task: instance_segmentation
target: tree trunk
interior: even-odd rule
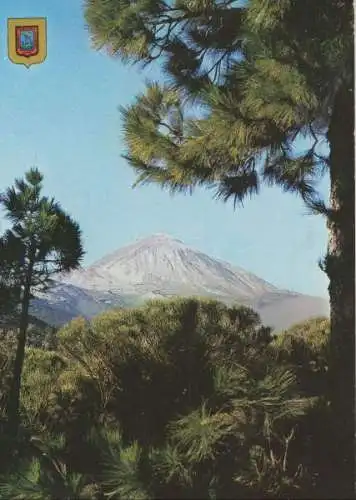
[[[21,379],[25,353],[26,337],[28,326],[28,317],[30,298],[30,280],[27,280],[24,290],[23,301],[22,299],[19,330],[17,346],[12,378],[8,399],[7,412],[9,434],[12,438],[17,436],[20,422],[19,417]]]
[[[330,175],[331,187],[330,198],[331,212],[328,223],[329,235],[328,255],[326,261],[326,269],[330,282],[329,288],[331,315],[330,373],[330,393],[332,416],[332,434],[325,437],[335,445],[333,456],[329,458],[333,463],[329,474],[334,486],[329,498],[355,498],[355,479],[355,372],[355,188],[354,143],[354,101],[353,88],[344,85],[336,93],[328,134],[330,149]]]

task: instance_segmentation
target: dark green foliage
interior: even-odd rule
[[[64,451],[65,441],[61,435],[56,438],[48,438],[46,444],[37,438],[31,438],[27,444],[29,453],[31,458],[25,457],[19,460],[17,464],[17,470],[7,474],[6,479],[0,482],[0,498],[10,498],[18,500],[51,500],[55,498],[66,500],[89,499],[97,499],[98,488],[95,485],[89,484],[84,476],[69,470],[64,461]]]
[[[327,394],[327,376],[329,360],[330,332],[330,321],[325,318],[316,318],[296,325],[276,337],[275,344],[278,349],[278,357],[281,362],[286,363],[291,363],[295,370],[298,378],[298,382],[303,390],[307,390],[309,394]],[[323,388],[320,384],[324,384]]]
[[[324,268],[330,281],[329,289],[331,310],[330,371],[329,381],[334,422],[335,448],[328,453],[335,473],[325,479],[333,482],[331,495],[340,498],[354,496],[355,380],[355,257],[354,82],[353,2],[349,0],[202,0],[145,1],[85,0],[85,14],[95,48],[104,47],[124,61],[148,64],[156,59],[161,65],[163,76],[160,84],[149,82],[145,92],[127,107],[121,109],[127,153],[126,158],[137,174],[137,184],[154,182],[172,192],[192,192],[197,185],[212,189],[216,197],[237,205],[258,192],[262,184],[278,185],[285,191],[300,195],[310,212],[326,216],[329,233],[329,242]],[[328,203],[318,194],[318,183],[326,172],[330,178],[330,198]]]
[[[60,204],[53,199],[41,195],[43,176],[37,169],[31,169],[25,174],[25,178],[15,180],[15,184],[4,192],[1,196],[0,201],[6,217],[12,224],[11,228],[1,237],[1,250],[4,254],[1,258],[13,268],[13,280],[17,286],[24,286],[26,281],[28,268],[32,263],[31,286],[31,295],[35,291],[45,289],[50,283],[50,278],[54,273],[71,270],[78,266],[84,254],[81,242],[81,234],[78,224],[61,208]]]
[[[21,408],[23,426],[21,446],[11,469],[3,477],[1,491],[16,498],[47,498],[61,494],[65,498],[138,498],[298,498],[322,491],[318,475],[326,463],[320,453],[310,452],[323,443],[316,421],[327,416],[321,384],[300,386],[301,373],[313,371],[312,359],[322,359],[327,343],[321,332],[327,328],[323,320],[307,323],[273,338],[269,330],[261,325],[258,316],[248,308],[228,307],[215,301],[192,299],[176,299],[164,301],[151,301],[140,308],[112,310],[97,317],[89,323],[80,318],[71,322],[58,333],[58,351],[27,348],[23,373]],[[301,339],[305,345],[296,359],[290,343]]]
[[[318,146],[325,136],[329,122],[332,102],[339,85],[352,85],[352,1],[318,0],[311,3],[306,0],[258,0],[246,2],[211,1],[199,2],[176,1],[172,3],[142,0],[134,3],[103,0],[87,0],[85,13],[95,48],[105,47],[123,60],[148,63],[160,56],[168,86],[148,85],[146,94],[138,98],[136,103],[123,111],[125,134],[129,161],[139,174],[139,182],[153,181],[173,190],[186,190],[197,184],[216,187],[218,196],[240,202],[246,196],[258,191],[261,182],[280,184],[285,190],[299,193],[315,209],[323,210],[315,190],[315,182],[328,167],[328,158],[321,155]],[[297,156],[293,149],[294,140],[310,135],[312,146]],[[192,102],[199,104],[192,116]]]
[[[297,378],[301,393],[318,396],[318,402],[308,416],[299,423],[298,430],[294,444],[294,451],[297,456],[303,452],[309,463],[318,464],[318,471],[322,478],[334,473],[329,459],[330,447],[330,440],[334,430],[330,405],[330,371],[329,367],[330,359],[330,320],[323,318],[316,318],[296,325],[277,336],[274,342],[278,362],[293,369]],[[319,497],[327,498],[331,495],[327,481],[320,481],[320,488],[317,492]]]
[[[20,269],[20,260],[15,249],[15,245],[12,247],[9,240],[10,235],[7,237],[0,239],[0,325],[6,324],[9,321],[13,321],[18,319],[18,304],[20,303],[21,287],[17,279]]]
[[[13,374],[8,399],[7,415],[8,421],[8,432],[15,437],[19,427],[19,407],[21,378],[29,320],[29,306],[35,292],[47,290],[51,283],[51,276],[56,273],[69,271],[78,267],[84,254],[81,241],[81,232],[77,223],[68,215],[55,200],[41,195],[43,176],[37,169],[33,168],[26,173],[24,179],[16,179],[14,185],[0,195],[0,204],[5,211],[5,217],[11,222],[11,226],[0,239],[0,260],[1,264],[0,279],[0,292],[3,297],[5,305],[5,315],[18,313],[18,339],[13,368]],[[9,319],[5,316],[5,322]]]

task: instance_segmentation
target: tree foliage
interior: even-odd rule
[[[109,53],[125,61],[147,64],[156,61],[161,65],[163,77],[159,83],[149,82],[145,92],[130,105],[121,109],[128,162],[137,173],[137,183],[155,183],[172,192],[192,192],[197,185],[212,189],[217,198],[239,204],[258,192],[263,184],[280,186],[283,190],[300,196],[311,212],[326,215],[329,234],[328,252],[322,267],[330,279],[331,333],[330,383],[336,442],[330,453],[334,475],[333,495],[343,498],[354,494],[354,453],[353,444],[355,433],[354,405],[355,301],[355,243],[354,102],[353,81],[354,77],[353,4],[352,0],[204,0],[146,1],[86,0],[85,14],[95,48],[108,48]],[[326,172],[330,176],[330,198],[328,204],[318,193],[318,183]]]
[[[125,61],[149,63],[158,58],[162,65],[167,84],[149,84],[145,93],[132,105],[122,110],[129,162],[139,174],[138,182],[156,182],[173,190],[188,190],[199,184],[215,188],[217,195],[226,200],[230,198],[237,202],[258,191],[261,182],[281,185],[285,190],[300,193],[316,209],[323,209],[316,193],[315,183],[328,167],[328,158],[321,155],[318,145],[325,140],[334,96],[341,84],[352,85],[353,44],[352,37],[352,2],[333,0],[315,2],[282,0],[278,1],[260,0],[246,2],[226,1],[188,2],[179,0],[174,2],[150,1],[126,2],[87,0],[86,15],[95,48],[105,48]],[[295,149],[295,141],[306,136],[311,137],[312,145],[299,155]]]
[[[324,393],[316,391],[313,384],[300,387],[299,380],[302,358],[294,359],[288,343],[290,338],[304,337],[307,347],[311,331],[310,349],[316,354],[318,349],[312,335],[318,336],[318,323],[301,325],[275,339],[252,310],[242,307],[228,307],[215,301],[194,299],[176,299],[149,302],[140,308],[114,310],[101,314],[90,322],[77,318],[59,331],[57,351],[28,347],[26,352],[21,403],[22,421],[33,437],[22,446],[15,468],[2,477],[2,488],[17,498],[31,498],[30,493],[46,499],[49,491],[62,491],[65,497],[108,498],[268,498],[305,496],[321,487],[317,479],[326,456],[316,455],[310,463],[310,438],[315,445],[318,434],[310,436],[310,424],[326,412],[322,404]],[[307,354],[302,368],[310,370],[310,361]]]
[[[34,296],[35,292],[44,291],[51,283],[51,278],[55,273],[68,271],[78,267],[84,254],[81,239],[81,232],[79,226],[61,207],[53,198],[46,197],[41,195],[43,177],[38,169],[33,168],[26,173],[24,179],[16,179],[14,185],[8,188],[0,197],[0,204],[5,211],[5,217],[10,221],[11,226],[0,239],[0,257],[2,264],[0,286],[5,292],[6,304],[11,304],[11,311],[19,310],[19,332],[11,386],[8,398],[8,410],[9,432],[13,435],[17,434],[19,423],[19,405],[21,378],[29,319],[29,311],[30,301]]]
[[[43,176],[37,169],[33,168],[26,173],[24,179],[16,179],[14,185],[10,187],[1,195],[0,202],[5,212],[5,217],[11,222],[11,228],[5,232],[1,239],[1,248],[5,254],[4,262],[9,262],[14,269],[13,279],[23,287],[25,286],[29,265],[32,264],[31,275],[31,295],[36,291],[43,291],[50,283],[50,278],[54,273],[70,271],[78,266],[84,254],[81,242],[81,233],[78,225],[61,207],[59,203],[52,198],[41,196]]]

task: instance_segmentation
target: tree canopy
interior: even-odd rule
[[[25,175],[24,179],[16,179],[14,185],[8,188],[0,197],[0,204],[5,210],[5,217],[10,221],[11,226],[0,239],[0,258],[2,262],[0,284],[6,304],[6,311],[10,308],[11,312],[18,311],[19,317],[19,332],[11,385],[8,397],[8,425],[12,434],[17,434],[19,422],[19,405],[21,378],[29,319],[30,300],[34,297],[35,292],[46,290],[51,283],[51,276],[57,273],[69,271],[78,267],[84,254],[79,226],[61,207],[54,199],[41,195],[43,176],[37,168],[31,168]]]
[[[110,496],[114,500],[124,498],[297,498],[323,491],[324,484],[317,479],[325,462],[325,433],[320,431],[320,419],[328,419],[322,392],[317,392],[312,384],[299,387],[299,369],[309,370],[309,358],[295,360],[288,347],[287,338],[302,336],[292,330],[282,334],[281,344],[274,339],[269,329],[262,325],[257,314],[245,307],[229,307],[216,301],[189,299],[154,300],[136,309],[118,309],[101,314],[90,322],[78,317],[59,331],[57,349],[52,351],[30,347],[26,349],[21,406],[24,432],[15,468],[0,478],[0,494],[14,498],[83,498],[100,499]],[[8,365],[4,362],[0,387],[5,388]],[[314,325],[299,325],[300,331],[314,331]],[[308,348],[308,335],[304,345]]]
[[[126,2],[87,0],[86,14],[95,47],[105,48],[125,61],[150,63],[158,58],[163,68],[164,84],[149,84],[145,93],[126,109],[122,108],[128,160],[138,173],[138,182],[156,182],[172,190],[189,190],[196,185],[214,187],[218,196],[240,202],[246,196],[257,192],[261,183],[280,184],[286,190],[299,193],[319,211],[324,208],[317,195],[315,183],[328,167],[328,158],[321,155],[319,146],[325,140],[335,95],[341,84],[352,85],[353,49],[352,2],[336,0],[297,1],[285,0],[217,1],[191,2],[179,0],[175,2],[150,1]],[[312,143],[304,152],[295,151],[295,141],[308,135]]]
[[[137,184],[153,182],[173,192],[192,192],[197,185],[212,189],[218,198],[240,204],[248,197],[258,193],[262,184],[281,186],[283,190],[300,195],[311,212],[326,215],[329,234],[328,251],[322,265],[330,280],[331,340],[330,383],[337,441],[330,454],[335,474],[328,479],[334,480],[333,496],[348,497],[354,494],[354,453],[355,421],[354,417],[355,289],[355,247],[354,92],[353,2],[349,0],[177,0],[170,2],[158,0],[119,1],[115,0],[86,0],[85,13],[94,45],[127,62],[149,64],[155,61],[163,68],[161,82],[149,82],[144,93],[136,97],[134,103],[121,109],[128,162],[137,173]],[[318,182],[326,172],[330,180],[330,199],[327,203],[318,193]]]

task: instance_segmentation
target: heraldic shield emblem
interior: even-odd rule
[[[16,64],[22,64],[29,68],[33,64],[40,64],[46,59],[47,53],[47,24],[45,18],[24,18],[16,19],[8,19],[8,55],[10,60]]]

